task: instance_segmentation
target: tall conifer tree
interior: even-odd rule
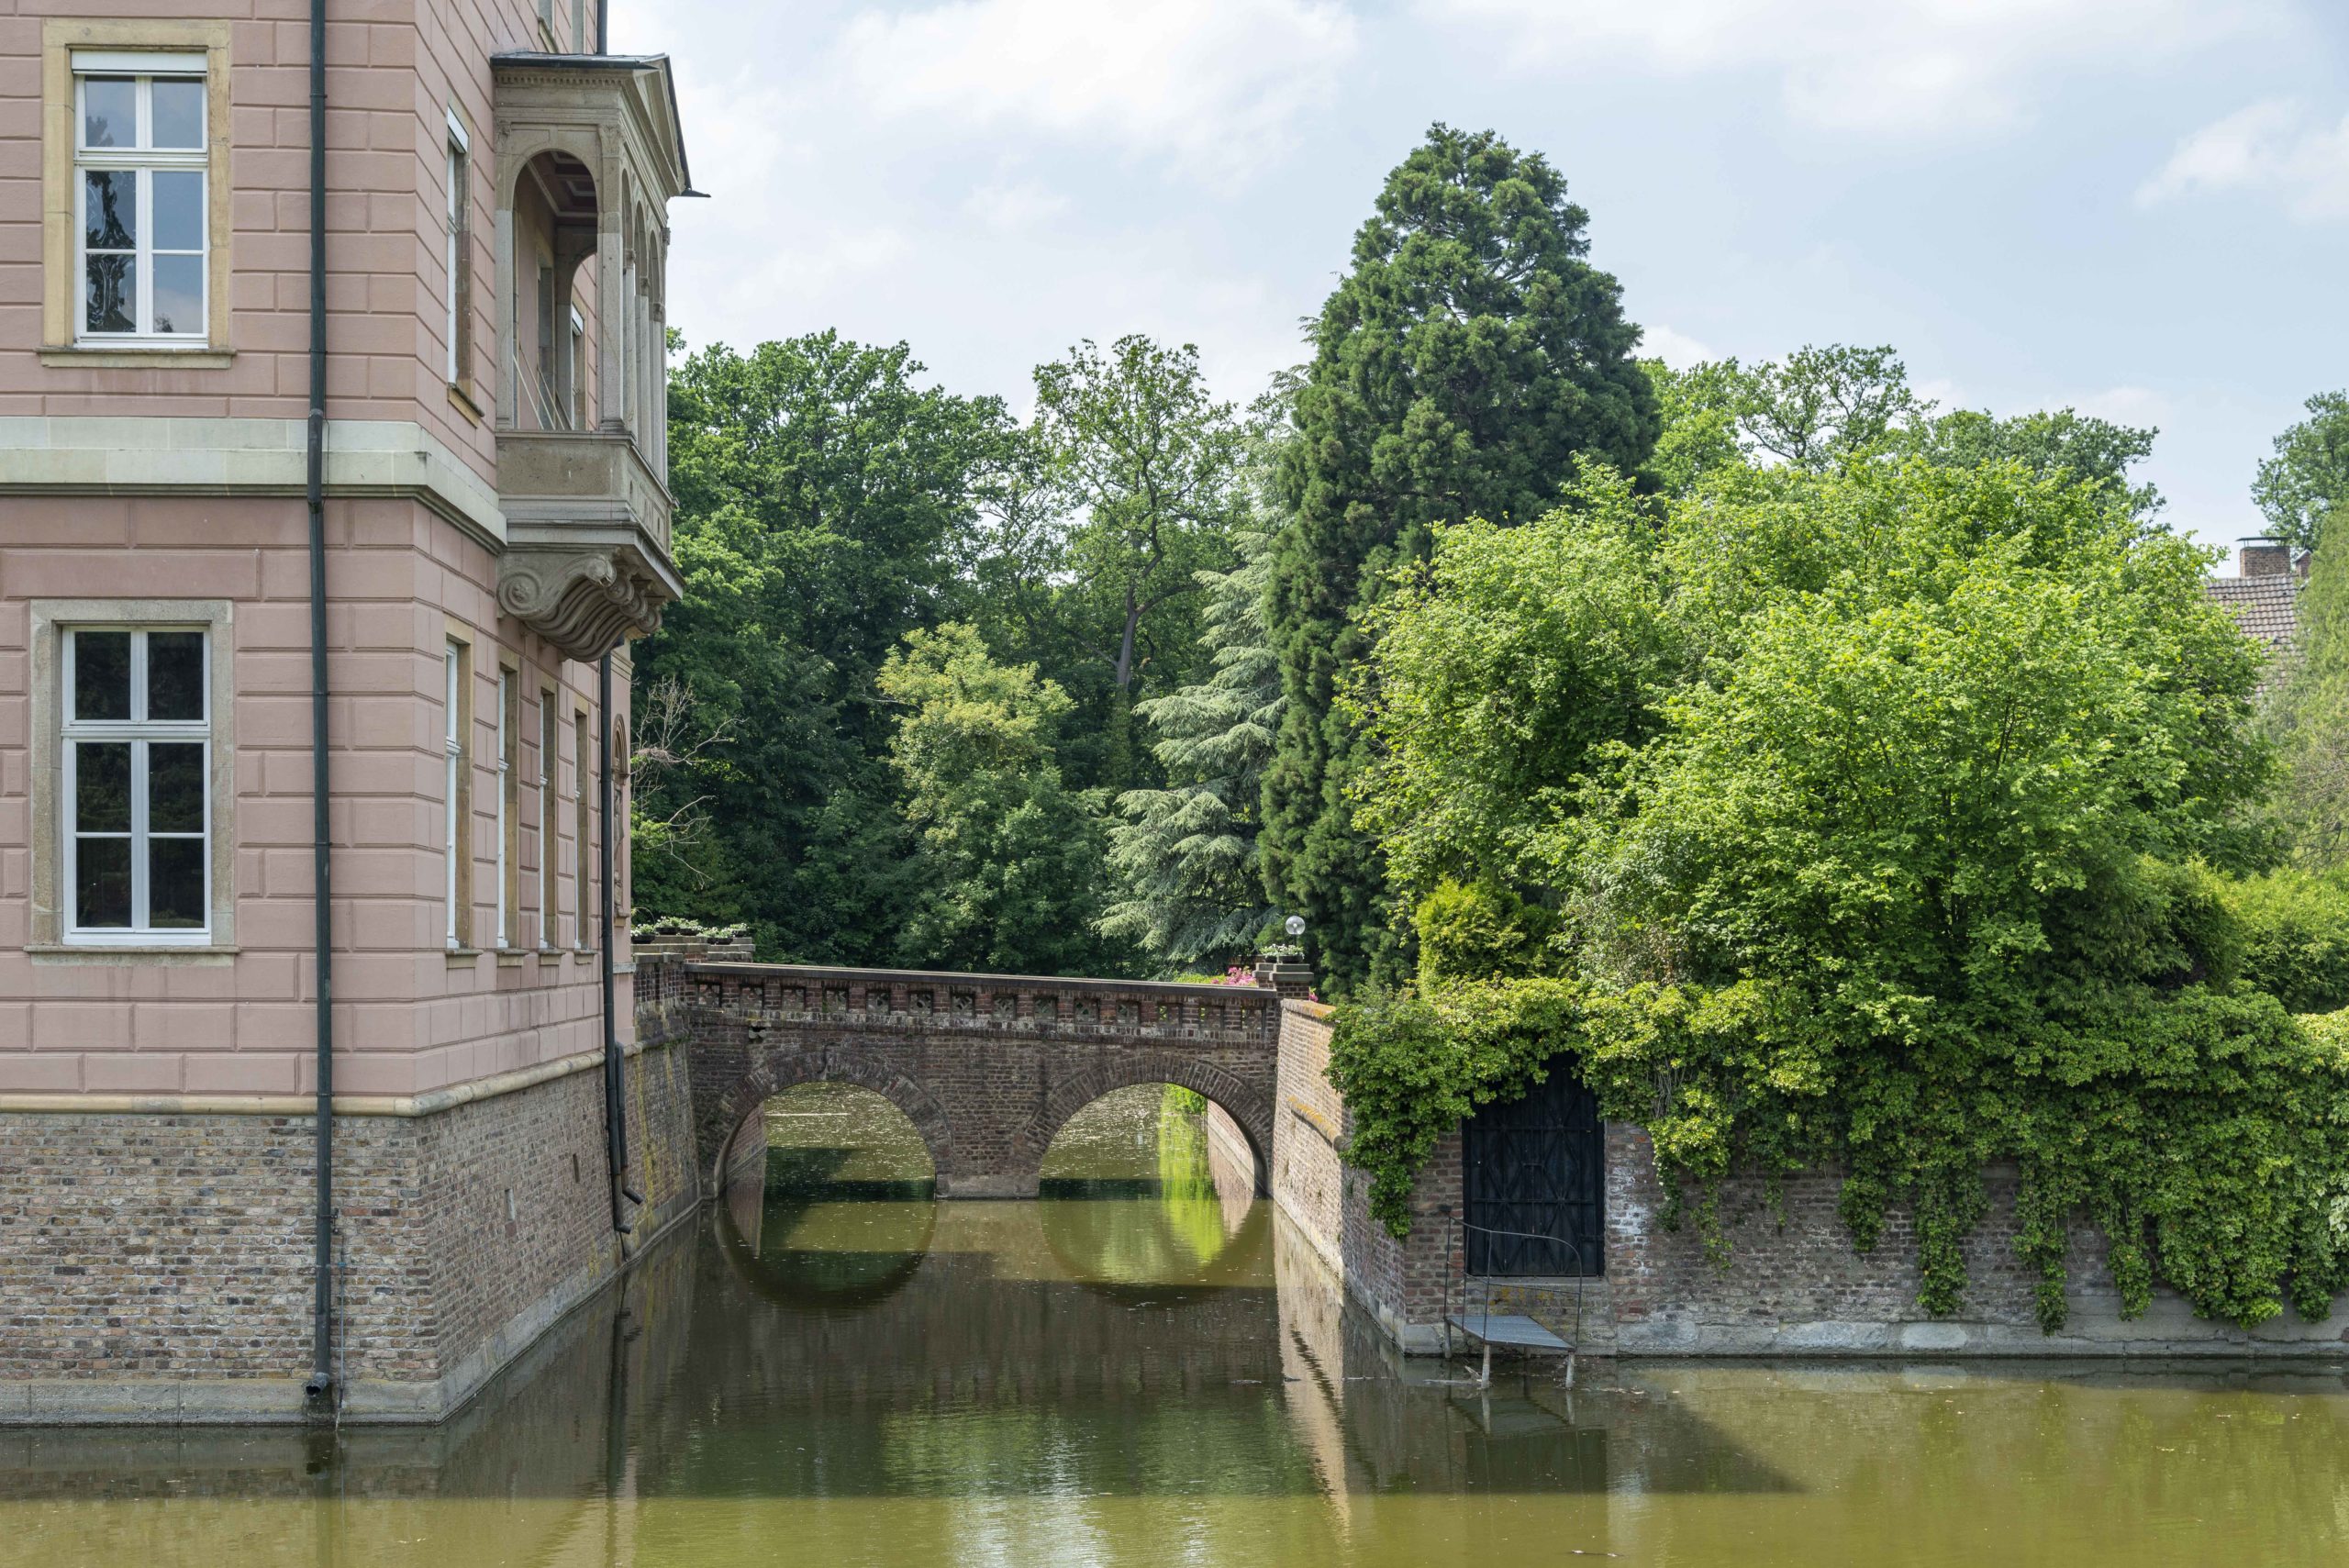
[[[1343,675],[1367,651],[1353,612],[1398,565],[1424,557],[1432,524],[1475,517],[1501,524],[1531,520],[1554,505],[1577,457],[1589,455],[1631,472],[1647,459],[1659,418],[1652,385],[1632,358],[1640,332],[1624,316],[1617,280],[1587,263],[1586,211],[1568,201],[1564,179],[1539,153],[1520,153],[1491,132],[1465,133],[1440,124],[1390,176],[1355,240],[1353,265],[1311,328],[1314,357],[1297,399],[1297,436],[1283,462],[1283,499],[1295,518],[1275,557],[1267,610],[1286,704],[1265,784],[1263,855],[1267,892],[1277,906],[1304,916],[1324,979],[1341,993],[1397,964],[1399,943],[1375,847],[1354,827],[1348,789],[1362,762],[1363,741],[1333,701]]]

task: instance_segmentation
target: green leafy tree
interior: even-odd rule
[[[640,688],[677,690],[688,719],[674,749],[692,752],[691,766],[651,769],[637,792],[640,809],[658,823],[690,804],[705,830],[679,852],[640,858],[633,893],[646,912],[749,923],[763,953],[807,961],[876,962],[894,952],[909,893],[914,844],[902,817],[886,753],[892,728],[876,707],[875,677],[888,653],[908,632],[950,614],[968,589],[952,547],[973,527],[978,482],[999,460],[1009,422],[999,404],[918,385],[921,369],[905,347],[865,347],[827,332],[739,353],[718,345],[691,355],[673,373],[670,404],[671,484],[678,503],[672,547],[687,592],[634,653]]]
[[[1131,962],[1127,952],[1095,930],[1106,892],[1098,794],[1069,791],[1053,759],[1058,728],[1072,707],[1065,693],[1030,666],[996,662],[970,624],[947,623],[911,634],[878,674],[879,692],[903,708],[889,755],[904,786],[906,818],[920,834],[912,902],[901,941],[902,959],[910,965],[1004,973],[1115,973]]]
[[[2266,718],[2284,758],[2284,781],[2277,802],[2277,821],[2293,859],[2305,868],[2324,871],[2349,868],[2349,507],[2327,514],[2307,582],[2299,594],[2297,643],[2268,699]]]
[[[1352,266],[1310,328],[1314,354],[1297,396],[1297,436],[1283,468],[1284,507],[1292,517],[1274,558],[1268,617],[1287,703],[1264,790],[1264,867],[1273,902],[1305,917],[1320,972],[1341,992],[1399,963],[1403,946],[1375,844],[1354,825],[1350,793],[1364,757],[1363,741],[1335,701],[1341,678],[1368,648],[1354,611],[1365,585],[1382,584],[1395,565],[1422,557],[1433,525],[1477,517],[1498,525],[1527,521],[1550,508],[1580,454],[1596,454],[1628,471],[1645,462],[1658,428],[1653,389],[1632,358],[1639,330],[1623,317],[1618,283],[1587,262],[1586,212],[1568,200],[1564,179],[1539,154],[1521,153],[1495,135],[1437,127],[1388,177],[1354,243]]]
[[[1705,479],[1774,465],[1819,473],[1858,462],[1894,462],[1915,455],[1939,466],[1969,468],[2008,461],[2020,462],[2033,476],[2105,484],[2141,517],[2151,517],[2164,504],[2152,484],[2131,484],[2130,471],[2149,456],[2158,431],[2116,424],[2066,408],[2005,417],[1970,409],[1941,414],[1909,387],[1905,365],[1892,348],[1828,345],[1749,367],[1733,359],[1704,362],[1678,372],[1652,360],[1643,365],[1656,387],[1664,424],[1646,476],[1665,495],[1687,496]]]
[[[1659,412],[1659,435],[1644,473],[1649,484],[1667,496],[1688,496],[1709,475],[1748,466],[1747,443],[1738,417],[1745,395],[1742,369],[1734,360],[1702,361],[1684,371],[1672,368],[1657,358],[1639,361],[1653,386]]]
[[[2316,549],[2326,518],[2349,507],[2349,392],[2332,392],[2312,395],[2304,406],[2308,417],[2288,428],[2274,443],[2274,455],[2261,463],[2253,490],[2254,498],[2276,536],[2301,549]]]
[[[1201,573],[1206,591],[1202,642],[1210,652],[1213,671],[1205,681],[1141,703],[1138,712],[1160,738],[1152,749],[1169,781],[1164,788],[1127,791],[1117,801],[1124,819],[1109,828],[1109,862],[1122,887],[1102,920],[1105,932],[1134,941],[1170,967],[1244,957],[1275,913],[1264,902],[1258,841],[1263,771],[1272,751],[1282,700],[1278,664],[1269,646],[1263,614],[1271,539],[1261,532],[1238,535],[1241,563],[1228,572]]]
[[[2069,471],[2037,476],[2021,460],[1945,468],[1910,457],[1805,472],[1789,462],[1665,508],[1661,529],[1637,533],[1596,477],[1560,516],[1530,529],[1443,528],[1422,587],[1387,606],[1365,718],[1387,753],[1364,802],[1398,864],[1442,872],[1421,913],[1452,933],[1425,994],[1341,1012],[1331,1067],[1355,1114],[1354,1149],[1390,1221],[1446,1118],[1515,1094],[1551,1069],[1580,1072],[1610,1114],[1645,1126],[1666,1179],[1716,1240],[1712,1197],[1731,1172],[1839,1167],[1854,1244],[1872,1248],[1894,1203],[1910,1213],[1928,1309],[1962,1304],[1966,1237],[1985,1210],[1984,1165],[2011,1160],[2022,1172],[2020,1250],[2039,1276],[2042,1322],[2062,1323],[2069,1222],[2083,1214],[2102,1229],[2126,1308],[2141,1312],[2158,1276],[2207,1313],[2256,1323],[2292,1303],[2314,1317],[2349,1279],[2349,1066],[2339,1029],[2295,1021],[2278,997],[2241,981],[2253,951],[2329,949],[2332,929],[2298,888],[2254,942],[2211,869],[2243,865],[2273,761],[2250,719],[2261,658],[2203,590],[2204,553]],[[1413,805],[1493,780],[1448,832],[1420,833]],[[1538,945],[1520,897],[1539,897],[1557,929]],[[1614,709],[1563,734],[1570,707]],[[1471,689],[1497,677],[1507,689],[1480,706]]]
[[[1824,472],[1880,450],[1931,412],[1932,404],[1919,398],[1909,386],[1906,367],[1890,347],[1806,346],[1783,360],[1766,362],[1737,376],[1742,385],[1736,418],[1747,442],[1761,452],[1806,472]]]
[[[2166,504],[2152,484],[2132,484],[2131,471],[2150,457],[2159,431],[2155,428],[2123,426],[2067,408],[2000,417],[1983,411],[1957,410],[1923,422],[1905,448],[1942,467],[1971,467],[2012,461],[2036,479],[2063,479],[2100,485],[2139,517],[2150,518]]]
[[[1248,511],[1241,470],[1248,432],[1233,406],[1208,395],[1193,345],[1169,349],[1131,334],[1103,350],[1089,339],[1034,373],[1038,412],[1029,446],[1030,472],[1003,492],[990,562],[1030,626],[1047,622],[1063,643],[1097,667],[1092,681],[1107,686],[1099,778],[1113,789],[1133,784],[1132,706],[1142,690],[1168,690],[1196,672],[1200,574],[1232,564],[1232,536]]]

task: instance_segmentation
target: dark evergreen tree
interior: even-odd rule
[[[1264,905],[1257,844],[1263,772],[1271,752],[1281,705],[1280,672],[1262,619],[1271,539],[1259,532],[1238,536],[1242,562],[1229,572],[1204,572],[1206,630],[1200,639],[1214,662],[1208,679],[1139,704],[1138,713],[1160,737],[1152,749],[1169,781],[1165,788],[1128,790],[1117,802],[1126,820],[1109,828],[1109,863],[1123,887],[1101,921],[1103,931],[1132,940],[1164,962],[1176,965],[1244,960],[1273,912]]]
[[[1440,124],[1388,178],[1355,242],[1352,267],[1310,328],[1314,355],[1297,398],[1297,435],[1283,471],[1284,504],[1294,518],[1275,553],[1267,614],[1287,706],[1264,788],[1265,888],[1275,905],[1306,917],[1313,954],[1328,984],[1340,994],[1399,963],[1401,939],[1375,848],[1353,825],[1349,794],[1364,744],[1335,701],[1341,683],[1366,651],[1353,611],[1398,566],[1424,557],[1432,524],[1477,517],[1502,524],[1531,520],[1553,506],[1578,457],[1592,456],[1631,472],[1646,461],[1658,431],[1655,394],[1633,358],[1640,332],[1624,316],[1617,280],[1587,263],[1586,212],[1568,200],[1564,179],[1539,154],[1520,153],[1491,132],[1465,133]]]

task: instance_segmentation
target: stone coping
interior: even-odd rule
[[[154,1095],[29,1093],[0,1095],[0,1115],[122,1115],[310,1117],[316,1112],[315,1095]],[[338,1095],[333,1097],[334,1115],[350,1117],[421,1118],[526,1089],[603,1065],[606,1053],[597,1049],[412,1095]],[[649,1049],[662,1049],[666,1042],[624,1043],[623,1055],[631,1058]]]
[[[830,981],[856,984],[959,988],[994,992],[1075,992],[1105,995],[1148,995],[1163,1000],[1197,1000],[1208,995],[1270,1008],[1281,999],[1270,988],[1199,983],[1021,975],[763,963],[732,961],[685,959],[681,963],[696,973],[777,979],[802,983]],[[650,964],[651,958],[640,951],[640,961]]]

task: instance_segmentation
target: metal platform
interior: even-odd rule
[[[1467,1314],[1450,1316],[1451,1325],[1474,1343],[1513,1350],[1571,1353],[1574,1348],[1568,1342],[1531,1318],[1523,1315]]]

